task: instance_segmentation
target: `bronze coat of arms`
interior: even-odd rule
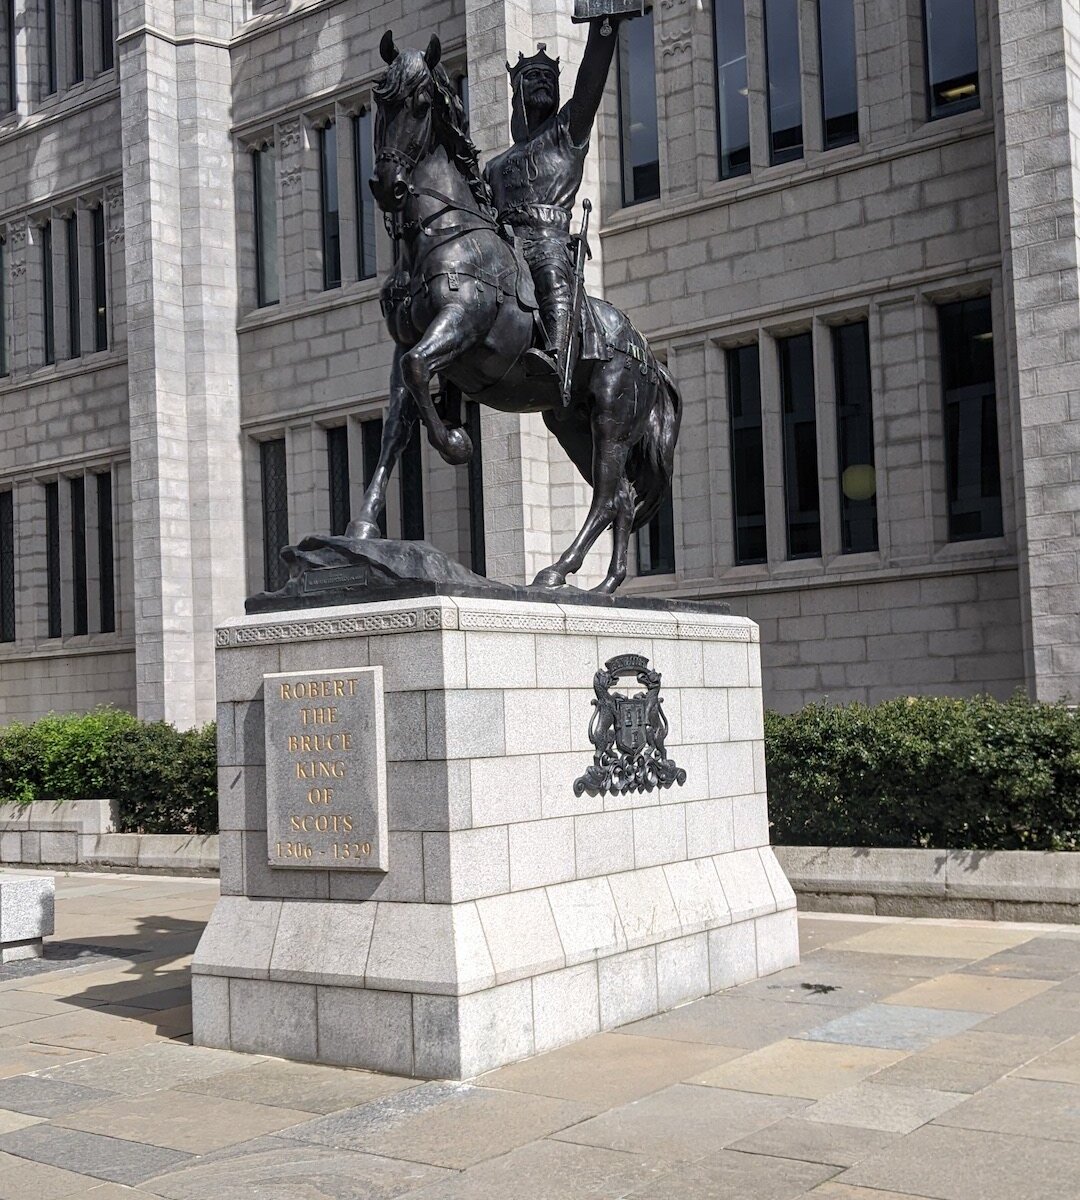
[[[575,795],[641,793],[685,783],[687,773],[666,756],[665,741],[669,728],[660,697],[661,674],[649,667],[647,657],[636,654],[624,654],[611,659],[594,676],[594,712],[590,723],[589,736],[595,748],[593,765],[574,783]],[[634,676],[645,691],[630,696],[610,691],[625,676]]]

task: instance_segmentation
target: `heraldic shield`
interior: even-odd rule
[[[637,654],[624,654],[611,659],[594,676],[594,712],[590,723],[589,736],[595,748],[593,765],[574,784],[575,795],[640,793],[685,784],[686,772],[666,756],[665,740],[669,730],[660,695],[661,674],[649,667],[647,658]],[[646,690],[631,697],[609,691],[625,676],[634,676]]]

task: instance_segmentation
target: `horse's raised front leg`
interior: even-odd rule
[[[453,304],[439,310],[419,342],[402,356],[401,367],[404,382],[414,400],[427,432],[429,441],[444,460],[452,465],[462,465],[468,462],[472,454],[472,443],[463,428],[448,428],[439,415],[430,394],[431,381],[434,375],[454,361],[477,340],[464,306]]]
[[[404,353],[400,347],[396,349],[390,380],[389,403],[382,437],[379,461],[366,490],[360,511],[347,527],[346,536],[360,539],[381,537],[379,519],[385,507],[387,487],[393,470],[408,443],[418,416],[415,406],[402,378],[401,361]]]
[[[619,489],[624,484],[628,447],[626,439],[612,435],[615,422],[606,417],[594,422],[593,480],[594,488],[590,510],[581,529],[571,544],[554,565],[540,572],[533,581],[533,586],[552,588],[565,584],[567,575],[580,569],[586,555],[602,532],[616,519],[619,511]]]

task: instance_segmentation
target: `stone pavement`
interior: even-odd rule
[[[57,933],[46,961],[0,967],[0,1200],[149,1200],[505,1200],[705,1200],[903,1200],[1062,1200],[1080,1193],[1080,931],[1063,927],[820,915],[802,919],[802,966],[483,1077],[470,1084],[428,1083],[191,1047],[187,961],[217,895],[214,881],[85,874],[57,878]]]

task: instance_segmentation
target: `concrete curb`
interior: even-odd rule
[[[842,912],[877,915],[947,917],[1018,921],[1045,921],[1080,924],[1080,852],[983,851],[776,846],[774,851],[797,895],[800,910]]]

